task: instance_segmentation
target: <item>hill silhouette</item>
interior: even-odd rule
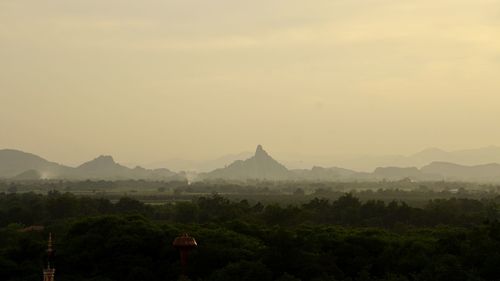
[[[166,169],[156,169],[152,170],[139,167],[131,169],[116,163],[111,156],[100,156],[75,168],[48,161],[36,155],[17,150],[5,149],[0,151],[0,178],[7,178],[15,180],[57,179],[78,180],[92,179],[103,180],[137,179],[152,180],[164,180],[177,179],[183,176]]]
[[[0,150],[0,177],[7,178],[15,177],[30,170],[38,172],[42,178],[55,177],[65,174],[71,174],[71,168],[59,164],[54,162],[51,162],[38,156],[33,154],[11,149]]]
[[[240,160],[236,161],[224,168],[217,169],[211,172],[200,175],[204,179],[219,179],[240,180],[255,179],[278,180],[286,180],[293,178],[293,174],[283,165],[274,159],[263,149],[262,145],[258,145],[255,152],[254,156],[246,160]]]
[[[245,160],[238,160],[223,168],[216,169],[210,172],[199,174],[189,173],[190,180],[214,180],[218,179],[242,181],[247,180],[266,180],[279,181],[283,180],[304,181],[373,181],[386,180],[395,181],[405,179],[420,181],[445,180],[450,181],[487,182],[500,183],[500,164],[464,165],[443,161],[433,161],[419,169],[414,166],[387,166],[377,167],[372,173],[362,172],[336,167],[314,167],[310,169],[302,169],[290,170],[267,153],[262,146],[258,145],[253,156]],[[0,178],[15,180],[58,179],[73,180],[125,180],[129,179],[142,180],[186,180],[187,173],[176,173],[164,168],[156,169],[146,169],[142,167],[129,168],[118,163],[110,156],[102,155],[77,167],[71,167],[52,162],[33,154],[11,149],[0,150]],[[480,155],[489,151],[496,151],[495,146],[487,149],[463,151],[457,154],[465,155],[478,161]],[[430,149],[419,153],[417,157],[425,159],[438,155],[442,157],[450,154],[438,149]]]
[[[430,164],[421,168],[422,173],[440,175],[443,180],[454,181],[467,181],[490,182],[500,182],[500,164],[494,163],[480,165],[468,166],[445,162],[434,162]]]

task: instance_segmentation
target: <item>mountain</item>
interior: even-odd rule
[[[125,180],[129,179],[142,180],[201,180],[208,179],[243,180],[253,179],[272,180],[338,181],[366,181],[411,179],[417,181],[446,180],[451,181],[500,182],[500,164],[493,163],[489,164],[474,165],[460,164],[460,162],[481,163],[481,159],[496,160],[500,161],[500,147],[489,147],[480,149],[449,152],[434,148],[425,150],[403,159],[397,157],[399,163],[406,163],[413,161],[423,163],[429,159],[451,159],[458,162],[442,161],[430,161],[420,169],[416,166],[400,165],[389,165],[376,167],[372,173],[364,172],[358,172],[354,170],[335,167],[325,168],[316,166],[311,169],[298,169],[290,170],[274,159],[259,144],[253,156],[245,160],[237,160],[223,168],[216,169],[211,172],[198,174],[194,172],[184,173],[176,173],[166,169],[146,169],[142,167],[129,168],[118,163],[110,156],[100,156],[77,167],[70,167],[46,160],[36,155],[16,150],[8,149],[0,150],[0,179],[25,180],[50,179],[83,180],[89,179],[100,180]]]
[[[329,162],[333,165],[339,166],[360,171],[372,171],[378,167],[422,167],[433,162],[446,162],[469,166],[480,165],[486,163],[500,163],[500,147],[496,146],[489,146],[481,148],[462,150],[447,151],[437,148],[428,148],[408,156],[398,155],[361,156],[350,156],[346,157],[338,156],[331,156]]]
[[[466,181],[489,182],[500,182],[500,164],[496,164],[496,163],[480,165],[468,166],[445,162],[434,162],[430,164],[421,168],[422,173],[442,175],[441,176],[443,180],[456,181]]]
[[[450,152],[448,158],[443,160],[435,159],[432,161],[443,161],[450,162],[458,164],[472,166],[476,166],[487,163],[500,163],[500,147],[496,146],[489,146],[486,147],[475,149],[459,150]],[[431,161],[428,161],[429,164]]]
[[[408,179],[416,181],[435,181],[442,180],[442,176],[438,174],[435,174],[430,171],[423,171],[415,167],[377,167],[371,175],[373,180],[388,180],[395,181],[399,180]]]
[[[389,167],[378,167],[372,174],[373,180],[379,180],[383,179],[390,180],[398,180],[406,178],[418,181],[435,181],[444,180],[448,181],[487,182],[500,182],[500,164],[495,163],[479,165],[471,165],[471,166],[439,161],[435,161],[419,169],[414,167],[409,168]]]
[[[213,179],[236,180],[258,179],[269,180],[294,180],[317,181],[372,181],[387,180],[394,181],[406,179],[417,181],[431,181],[446,180],[488,182],[500,182],[500,164],[493,164],[468,166],[443,162],[434,162],[419,169],[414,166],[385,166],[377,167],[370,173],[335,167],[325,168],[316,166],[311,169],[298,169],[290,170],[275,160],[259,144],[253,157],[243,161],[236,161],[224,168],[218,169],[211,172],[199,175],[198,179]],[[480,155],[497,149],[493,147],[482,150],[477,150],[449,152],[434,148],[428,149],[406,158],[390,158],[400,163],[416,162],[423,163],[429,159],[441,159],[453,157],[457,159],[474,159],[473,155]],[[477,162],[480,158],[475,158]]]
[[[0,151],[0,178],[9,178],[17,176],[30,170],[38,171],[42,179],[43,178],[51,178],[70,173],[72,168],[61,165],[60,164],[48,161],[36,155],[30,153],[26,153],[18,150],[4,149]]]
[[[79,175],[83,175],[88,178],[94,179],[101,178],[99,179],[108,178],[112,178],[116,179],[125,178],[136,178],[136,173],[132,174],[133,169],[128,168],[119,164],[115,162],[113,158],[109,156],[102,155],[98,157],[81,165],[76,168],[79,172]]]
[[[446,162],[469,166],[481,165],[485,163],[500,163],[500,147],[492,146],[474,149],[447,151],[437,148],[429,148],[407,157],[405,161],[419,167],[426,165],[433,162]]]
[[[85,163],[76,168],[80,177],[83,177],[91,179],[135,179],[162,180],[167,179],[176,175],[177,174],[167,169],[158,169],[150,170],[138,166],[132,169],[116,163],[112,157],[102,155],[91,161]]]
[[[302,180],[315,181],[338,181],[342,180],[344,181],[357,180],[369,178],[370,175],[367,173],[362,173],[351,170],[335,167],[325,168],[316,166],[311,169],[299,169],[291,170],[292,173],[294,173],[296,179]]]
[[[265,151],[261,145],[258,145],[256,150],[254,156],[245,160],[238,160],[229,165],[224,168],[217,169],[211,172],[199,175],[203,179],[216,179],[239,180],[255,179],[276,180],[287,180],[292,178],[295,176],[287,168],[274,159]]]
[[[429,161],[436,161],[436,160],[449,158],[450,156],[453,152],[448,152],[438,148],[427,148],[408,157],[407,156],[407,161],[415,161],[429,163]]]
[[[42,175],[36,170],[29,170],[9,179],[16,181],[31,181],[38,180],[42,179]]]
[[[168,167],[176,171],[194,171],[202,173],[203,172],[209,172],[219,168],[224,167],[238,160],[241,160],[249,158],[253,156],[253,152],[242,152],[242,153],[226,155],[218,158],[202,161],[194,161],[176,158],[158,162],[155,162],[144,165],[144,167],[152,169],[162,167]]]
[[[351,170],[336,167],[326,168],[316,166],[311,169],[298,169],[290,170],[274,159],[265,151],[261,145],[258,145],[255,152],[254,156],[245,160],[239,160],[234,162],[225,168],[217,169],[211,172],[199,175],[199,179],[213,179],[236,180],[261,179],[262,180],[294,180],[317,181],[328,181],[343,180],[347,181],[351,180],[370,179],[369,173],[361,173]]]
[[[184,177],[167,169],[146,169],[139,167],[131,169],[116,163],[111,156],[100,156],[75,168],[48,161],[36,155],[16,150],[6,150],[0,150],[0,178],[6,178],[14,180],[58,179],[77,180],[93,179],[100,180],[138,179],[149,180],[172,180],[183,179]]]

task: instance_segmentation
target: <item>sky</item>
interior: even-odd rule
[[[260,144],[279,158],[287,158],[342,154],[409,154],[431,146],[451,150],[500,144],[500,0],[263,0],[245,1],[223,0],[0,0],[0,148],[13,148],[31,152],[62,163],[80,163],[104,153],[122,162],[148,163],[173,158],[199,160],[252,150]]]

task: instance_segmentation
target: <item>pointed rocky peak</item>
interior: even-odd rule
[[[278,180],[285,180],[289,179],[293,176],[287,168],[274,159],[265,151],[261,145],[258,145],[254,156],[243,161],[241,160],[236,161],[224,168],[215,170],[205,175],[205,178],[239,180],[255,179]]]
[[[270,157],[268,153],[263,149],[262,145],[258,145],[256,149],[255,156],[255,158],[266,158]]]

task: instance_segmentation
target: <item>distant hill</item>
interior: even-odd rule
[[[0,150],[0,177],[9,178],[17,176],[30,170],[38,171],[42,178],[48,178],[57,177],[61,175],[71,174],[71,168],[52,162],[46,160],[36,155],[16,150],[8,149]]]
[[[219,168],[224,167],[238,160],[243,160],[249,158],[253,156],[254,152],[244,152],[236,154],[231,154],[220,157],[214,159],[202,161],[194,161],[176,158],[158,162],[151,163],[144,165],[144,167],[152,169],[163,167],[168,167],[176,171],[192,171],[201,173],[205,172],[209,172]]]
[[[430,164],[421,168],[421,172],[429,174],[436,174],[441,176],[443,180],[456,181],[467,181],[490,182],[500,182],[500,164],[496,164],[496,163],[480,165],[470,166],[460,165],[452,163],[442,162],[434,162]]]
[[[378,167],[371,175],[373,180],[400,180],[406,178],[417,181],[436,181],[440,180],[453,181],[480,182],[489,183],[500,183],[500,164],[495,163],[469,166],[446,162],[440,162],[436,161],[419,169],[414,167],[407,168],[391,167]]]
[[[42,175],[36,170],[29,170],[9,179],[19,181],[29,181],[38,180],[42,179]]]
[[[254,156],[244,161],[240,160],[234,162],[225,168],[217,169],[211,172],[199,175],[199,179],[249,180],[247,179],[280,180],[331,181],[376,181],[383,180],[396,181],[406,179],[417,181],[430,181],[443,180],[466,181],[489,182],[500,182],[500,164],[493,164],[470,166],[461,165],[443,162],[434,162],[420,169],[416,167],[400,167],[394,166],[378,167],[371,173],[357,171],[335,167],[328,168],[318,167],[314,167],[311,169],[302,169],[288,170],[286,167],[275,160],[259,145],[257,148]],[[456,157],[460,158],[459,155],[476,155],[477,151],[459,152],[450,153],[437,149],[428,149],[412,156],[413,159],[418,159],[422,161],[436,157]],[[475,160],[479,161],[479,157]]]
[[[295,180],[316,181],[357,180],[370,178],[370,174],[366,173],[361,173],[346,169],[334,167],[329,168],[317,167],[310,169],[300,169],[290,170],[273,158],[259,145],[256,149],[254,156],[246,160],[239,160],[234,162],[225,168],[217,169],[208,173],[200,174],[199,179],[249,180],[247,179],[274,180]]]
[[[0,178],[5,178],[15,180],[55,179],[80,180],[90,179],[103,180],[120,180],[133,179],[156,180],[165,180],[182,179],[183,175],[177,174],[167,169],[156,169],[152,170],[139,167],[131,169],[116,163],[111,156],[100,156],[75,168],[48,161],[36,155],[16,150],[6,150],[0,150]]]
[[[199,175],[202,179],[219,179],[240,180],[255,179],[278,180],[288,180],[293,178],[294,176],[287,168],[274,159],[265,151],[261,145],[258,145],[254,156],[246,160],[240,160],[236,161],[224,168],[217,169],[211,172]]]
[[[320,167],[314,167],[311,169],[301,169],[291,170],[294,174],[296,179],[300,180],[317,181],[345,181],[366,179],[370,178],[370,173],[362,173],[351,170],[335,167],[326,168]]]
[[[335,160],[336,158],[332,157],[331,161],[333,164],[351,169],[363,171],[372,171],[378,167],[422,167],[433,162],[442,162],[455,163],[460,165],[473,166],[488,163],[500,163],[500,147],[496,146],[485,147],[474,149],[447,151],[437,148],[429,148],[414,154],[408,156],[396,155],[364,156],[354,156]]]
[[[442,176],[437,174],[429,173],[423,171],[415,167],[377,167],[371,175],[372,179],[377,180],[390,180],[392,181],[397,180],[408,179],[416,181],[426,181],[441,180]]]
[[[93,179],[141,179],[158,180],[170,178],[177,174],[167,169],[158,169],[150,170],[138,166],[132,169],[128,168],[117,163],[114,160],[111,156],[99,156],[93,160],[85,163],[76,168],[78,176]]]
[[[97,180],[125,180],[129,179],[142,180],[191,180],[250,180],[254,179],[263,180],[332,181],[373,181],[386,180],[395,181],[405,179],[420,181],[440,180],[500,183],[500,164],[465,165],[444,161],[431,161],[420,169],[414,166],[380,166],[370,173],[335,167],[325,168],[316,166],[311,169],[300,169],[290,170],[273,158],[259,145],[255,151],[254,155],[245,160],[237,160],[223,168],[216,169],[210,172],[198,174],[194,172],[184,173],[176,173],[166,169],[146,169],[141,167],[129,168],[118,163],[110,156],[100,156],[77,167],[70,167],[46,160],[36,155],[16,150],[8,149],[0,150],[0,178],[23,181],[24,180],[51,179],[82,180],[90,179]],[[500,148],[490,147],[484,149],[453,152],[447,152],[437,149],[427,149],[410,157],[422,162],[428,159],[441,158],[452,158],[458,160],[480,161],[482,155],[486,159],[495,159],[495,156],[488,153],[500,153]]]

